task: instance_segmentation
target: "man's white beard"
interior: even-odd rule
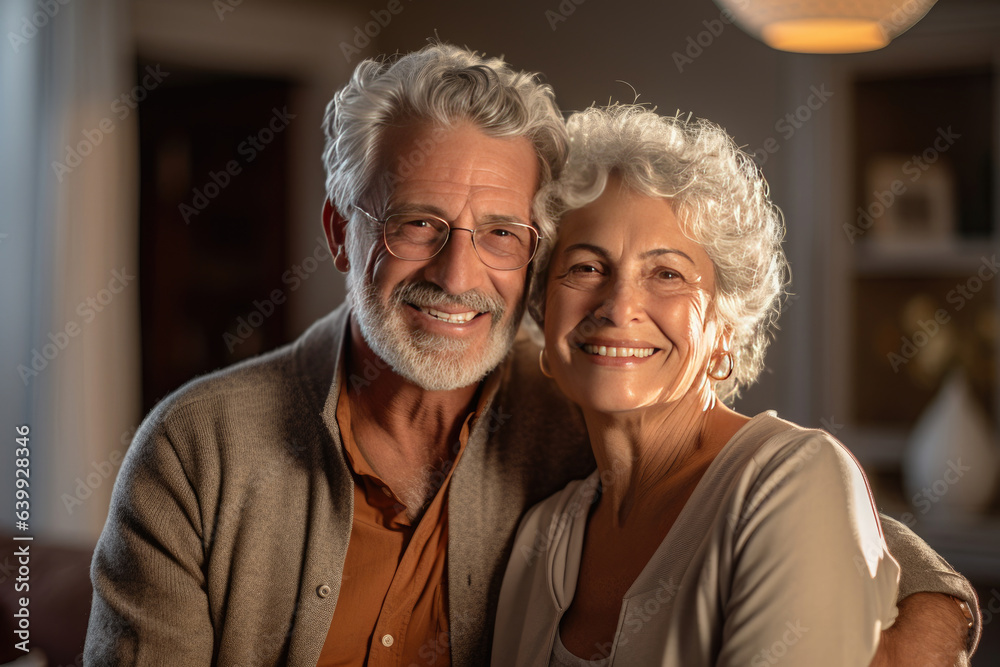
[[[356,285],[349,281],[348,291],[353,304],[353,314],[368,346],[400,376],[428,391],[447,391],[469,386],[480,381],[502,362],[513,342],[519,325],[521,312],[515,312],[504,324],[505,304],[498,296],[489,296],[475,290],[458,295],[449,295],[436,285],[427,281],[396,285],[386,303],[382,301],[376,288],[370,283]],[[403,310],[408,303],[422,306],[461,305],[492,318],[491,327],[484,349],[471,349],[474,342],[409,328],[403,316]]]

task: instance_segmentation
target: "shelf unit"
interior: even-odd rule
[[[985,258],[1000,257],[1000,25],[1000,7],[977,3],[939,3],[926,19],[886,49],[872,53],[832,57],[803,56],[789,63],[786,76],[789,105],[800,91],[821,83],[834,93],[827,106],[810,121],[811,126],[782,148],[787,165],[784,187],[792,194],[781,203],[790,229],[786,246],[794,273],[793,290],[804,296],[783,316],[780,344],[785,350],[783,400],[793,418],[813,424],[837,424],[836,436],[849,446],[870,473],[879,504],[896,517],[914,509],[901,490],[900,473],[914,422],[938,388],[944,368],[902,398],[894,384],[880,385],[870,366],[878,364],[896,381],[885,354],[901,347],[900,337],[913,335],[896,320],[893,330],[879,330],[883,320],[898,317],[903,305],[919,295],[908,316],[922,322],[943,306],[961,331],[980,325],[986,349],[976,356],[983,377],[974,390],[996,433],[1000,433],[1000,353],[1000,275],[983,284],[971,304],[957,313],[947,299],[948,291],[975,274]],[[906,238],[867,230],[853,244],[845,230],[875,200],[867,167],[877,155],[909,157],[933,144],[939,125],[964,135],[947,152],[954,169],[955,233]],[[978,584],[996,585],[1000,576],[1000,507],[996,503],[991,514],[963,522],[918,517],[913,529]],[[974,90],[964,97],[953,89],[962,81],[972,81]],[[972,326],[964,318],[979,309],[983,322]],[[859,406],[859,393],[875,408]]]

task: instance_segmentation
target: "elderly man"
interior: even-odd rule
[[[531,204],[537,187],[557,172],[565,154],[565,132],[549,88],[502,63],[447,45],[433,45],[390,63],[363,62],[331,103],[326,118],[327,195],[322,219],[338,269],[347,274],[349,301],[315,324],[294,345],[195,381],[154,409],[135,437],[117,480],[109,518],[93,560],[94,599],[85,656],[88,664],[255,665],[486,665],[497,593],[518,520],[527,507],[594,468],[578,414],[538,372],[538,349],[517,334],[539,234]],[[952,595],[975,602],[971,587],[904,528],[887,519],[887,537],[905,572],[900,595],[932,590],[903,600],[898,624],[885,633],[881,658],[911,665],[903,651],[923,640],[941,646],[940,664],[952,664],[965,647],[965,618]]]

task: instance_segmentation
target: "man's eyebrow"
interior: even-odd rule
[[[444,210],[434,205],[416,204],[408,203],[390,207],[386,215],[407,214],[429,214],[449,222],[454,222]],[[477,224],[485,224],[497,222],[515,222],[523,224],[531,224],[530,220],[525,220],[521,216],[510,214],[495,213],[487,214],[477,219]]]
[[[524,224],[531,224],[530,218],[526,220],[520,216],[509,214],[487,214],[481,218],[478,222],[485,224],[497,222],[514,222]]]
[[[421,213],[428,214],[447,220],[447,215],[444,210],[432,205],[405,203],[397,205],[391,205],[387,211],[387,215],[407,214]]]

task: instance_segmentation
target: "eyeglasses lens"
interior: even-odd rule
[[[531,260],[537,243],[537,235],[533,227],[515,223],[498,222],[478,226],[473,233],[473,243],[479,257],[488,267],[504,270],[521,268]],[[449,224],[443,220],[427,215],[398,214],[387,217],[385,224],[385,242],[391,253],[400,258],[410,260],[423,260],[431,258],[442,249],[449,236]]]

